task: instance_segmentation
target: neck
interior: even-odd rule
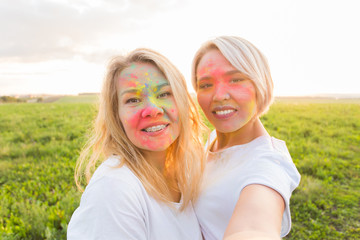
[[[157,152],[147,151],[143,150],[142,152],[145,159],[153,166],[160,171],[160,172],[163,176],[169,189],[171,196],[173,202],[179,202],[181,197],[181,193],[178,189],[178,183],[176,178],[174,169],[172,168],[165,169],[165,164],[167,155],[167,151],[163,151]]]
[[[226,133],[222,133],[217,131],[217,142],[214,144],[213,151],[217,151],[228,148],[232,146],[244,144],[250,142],[256,138],[265,135],[269,135],[258,117],[256,117],[250,121],[245,125],[241,128],[233,132]]]
[[[164,172],[165,165],[167,152],[165,151],[160,151],[156,152],[143,150],[142,152],[145,159],[152,165],[162,173]]]

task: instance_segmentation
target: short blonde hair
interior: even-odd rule
[[[84,175],[88,183],[97,165],[107,158],[112,155],[120,156],[123,164],[127,165],[141,181],[148,193],[158,200],[166,202],[171,202],[171,197],[170,190],[163,176],[151,163],[146,161],[141,152],[129,139],[126,134],[123,125],[120,120],[119,114],[118,91],[116,81],[121,72],[133,63],[150,63],[157,67],[164,75],[169,82],[178,109],[179,115],[180,134],[173,144],[169,147],[166,162],[166,169],[170,172],[175,175],[178,183],[177,190],[181,192],[183,201],[182,210],[192,201],[195,201],[198,195],[201,176],[204,165],[204,156],[202,144],[200,139],[202,126],[194,103],[188,92],[184,77],[172,63],[162,55],[152,50],[142,48],[132,51],[128,55],[114,57],[110,62],[108,66],[101,94],[101,99],[97,116],[92,136],[85,147],[80,156],[76,167],[75,176],[77,185],[80,190]]]
[[[192,83],[195,90],[197,91],[197,79],[196,77],[197,67],[201,59],[209,50],[216,49],[220,51],[223,55],[236,69],[245,74],[251,79],[256,89],[257,111],[257,116],[261,116],[262,114],[266,113],[273,101],[273,82],[271,77],[270,70],[266,57],[250,42],[242,38],[234,36],[221,36],[205,42],[195,54],[192,65]]]

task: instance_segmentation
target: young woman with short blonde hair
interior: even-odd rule
[[[195,55],[193,62],[192,75],[193,85],[197,92],[197,99],[208,120],[212,123],[215,129],[210,135],[207,144],[207,161],[201,195],[195,205],[195,209],[205,240],[232,239],[278,239],[290,231],[291,223],[289,202],[292,191],[299,185],[300,176],[291,158],[284,141],[279,140],[269,135],[261,122],[259,117],[267,111],[273,99],[273,85],[268,64],[264,55],[252,44],[243,38],[230,36],[221,36],[204,43]]]

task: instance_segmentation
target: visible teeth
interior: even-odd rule
[[[218,115],[223,115],[228,114],[235,111],[236,110],[224,110],[220,111],[216,111],[215,113]]]
[[[165,128],[167,126],[165,125],[156,125],[158,126],[153,126],[145,129],[146,132],[154,132],[159,131]]]

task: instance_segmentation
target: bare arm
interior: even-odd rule
[[[244,188],[241,193],[233,213],[224,235],[224,239],[228,240],[257,239],[280,239],[281,223],[285,205],[283,198],[279,193],[272,189],[263,185],[253,184]]]

